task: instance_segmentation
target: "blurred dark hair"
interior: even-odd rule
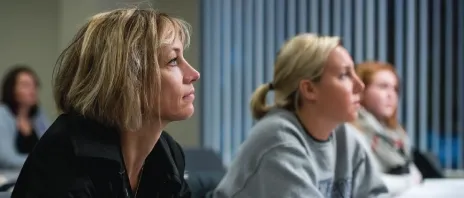
[[[17,115],[18,107],[18,103],[16,98],[15,97],[15,90],[18,76],[22,73],[26,73],[32,76],[34,79],[36,86],[39,87],[40,85],[38,78],[35,72],[30,68],[26,65],[15,65],[8,71],[4,77],[2,87],[2,91],[1,102],[10,108],[10,109],[14,115]],[[32,117],[36,115],[38,110],[38,104],[36,104],[30,109],[29,114],[29,116]]]

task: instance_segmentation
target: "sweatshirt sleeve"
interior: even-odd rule
[[[288,144],[282,144],[272,148],[263,155],[256,169],[255,169],[244,183],[243,188],[239,190],[230,197],[238,198],[251,197],[256,198],[260,197],[273,198],[299,198],[304,197],[319,198],[323,198],[322,194],[321,194],[311,178],[312,173],[308,157],[303,148],[299,148]]]
[[[365,151],[361,149],[359,152],[361,152],[362,156],[354,170],[353,177],[353,197],[364,197],[368,198],[375,197],[389,197],[388,190],[383,181],[381,172],[376,169],[375,168],[370,160],[366,155]]]

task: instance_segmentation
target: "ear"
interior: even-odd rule
[[[317,90],[314,83],[312,81],[308,80],[301,80],[299,84],[299,92],[300,96],[307,100],[316,100],[317,98]]]

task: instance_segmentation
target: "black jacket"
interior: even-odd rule
[[[52,126],[48,129],[26,161],[22,169],[11,198],[124,198],[133,197],[124,165],[120,147],[119,135],[116,130],[102,125],[94,121],[75,114],[64,114],[59,116]],[[191,196],[189,188],[184,179],[184,154],[179,144],[164,131],[155,147],[146,159],[138,191],[137,198],[186,198]]]

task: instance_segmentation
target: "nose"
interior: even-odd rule
[[[364,90],[365,86],[365,85],[361,80],[359,77],[360,76],[355,75],[354,82],[354,90],[353,88],[354,93],[360,93]]]
[[[397,92],[393,87],[392,89],[390,89],[387,93],[387,97],[390,99],[396,99],[398,97]]]
[[[186,69],[186,70],[184,74],[184,83],[189,84],[190,84],[200,79],[200,73],[194,68],[189,64],[187,62]]]

